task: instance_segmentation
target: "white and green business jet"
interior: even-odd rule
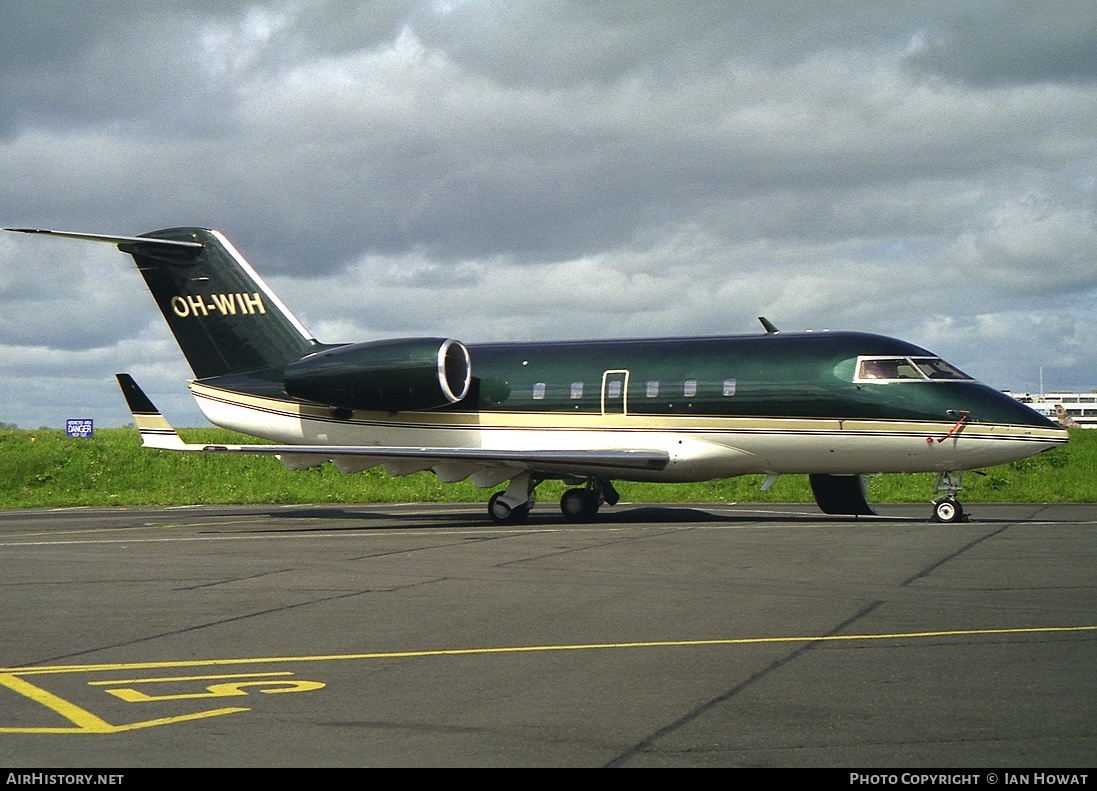
[[[196,452],[272,454],[293,470],[331,462],[347,474],[380,465],[393,476],[431,469],[444,483],[470,478],[480,487],[507,485],[489,500],[489,517],[498,522],[520,522],[534,505],[534,489],[547,478],[572,482],[559,503],[566,518],[584,521],[618,499],[612,481],[688,482],[764,473],[768,484],[783,474],[808,474],[818,507],[829,514],[872,515],[865,498],[864,474],[938,472],[933,518],[948,523],[964,517],[956,497],[961,471],[1019,460],[1067,442],[1067,431],[1020,403],[978,382],[926,350],[900,340],[861,332],[783,333],[763,319],[764,335],[468,345],[451,338],[412,338],[348,344],[322,344],[308,332],[220,232],[201,228],[175,228],[129,237],[23,229],[5,229],[110,243],[132,256],[196,376],[188,387],[211,423],[280,444],[212,446],[187,444],[178,436],[128,374],[117,377],[147,447]]]

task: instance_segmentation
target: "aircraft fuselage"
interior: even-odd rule
[[[752,473],[854,474],[959,470],[1010,462],[1065,442],[1067,432],[1011,398],[969,378],[869,380],[859,377],[859,360],[937,360],[927,350],[897,339],[863,333],[825,332],[728,337],[469,345],[473,382],[466,398],[436,410],[387,412],[341,409],[294,400],[284,393],[281,370],[197,380],[190,387],[207,417],[216,424],[283,443],[397,445],[423,447],[476,447],[500,450],[610,448],[653,448],[667,451],[672,461],[663,469],[607,469],[604,475],[620,480],[695,481]],[[540,472],[550,475],[579,474],[583,471],[564,466]]]

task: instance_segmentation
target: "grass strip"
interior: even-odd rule
[[[485,502],[493,490],[479,490],[469,481],[444,485],[428,472],[393,478],[378,468],[345,476],[329,464],[298,472],[287,471],[275,458],[157,451],[141,448],[137,429],[97,429],[92,439],[67,438],[62,430],[0,429],[0,508],[264,503],[279,504],[330,503]],[[1018,462],[965,474],[961,499],[965,502],[1097,502],[1097,430],[1073,430],[1068,445]],[[784,475],[767,492],[759,490],[765,476],[751,476],[692,484],[615,483],[624,502],[812,502],[806,475]],[[869,482],[869,501],[875,503],[927,502],[932,496],[934,474],[874,475]],[[186,441],[207,444],[249,443],[256,440],[220,428],[181,429]],[[538,489],[538,499],[547,503],[558,497],[566,487],[561,482],[548,481]]]

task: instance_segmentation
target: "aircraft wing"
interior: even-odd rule
[[[510,478],[516,469],[566,473],[581,470],[615,469],[662,470],[671,461],[668,451],[655,449],[499,450],[471,447],[434,447],[250,444],[242,445],[186,443],[166,420],[129,374],[120,373],[117,378],[145,447],[178,451],[275,455],[290,469],[302,469],[331,461],[344,472],[360,471],[382,463],[390,474],[401,475],[431,468],[445,483],[471,477],[478,486],[491,486]]]

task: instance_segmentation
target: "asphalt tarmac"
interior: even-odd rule
[[[491,526],[481,505],[128,508],[0,512],[0,594],[4,609],[0,655],[0,759],[5,767],[543,766],[1092,767],[1097,757],[1097,505],[971,505],[972,522],[947,526],[928,522],[928,506],[881,506],[882,518],[827,518],[808,506],[616,506],[589,525],[565,524],[553,503],[542,503],[523,527]]]

